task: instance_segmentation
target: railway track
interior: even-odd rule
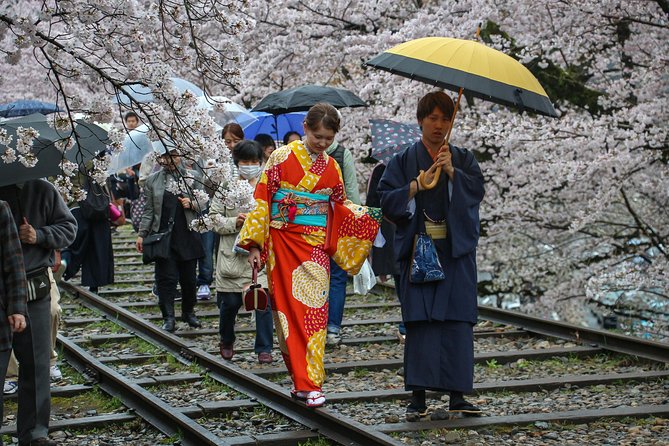
[[[401,315],[392,289],[380,288],[367,296],[348,296],[342,345],[325,351],[327,377],[324,388],[329,404],[315,411],[289,398],[290,380],[276,348],[273,365],[258,365],[253,349],[254,325],[249,313],[240,313],[234,361],[223,361],[218,354],[218,312],[214,300],[197,303],[197,312],[204,326],[194,331],[182,323],[173,335],[160,330],[160,314],[155,300],[150,294],[154,272],[140,263],[131,233],[123,231],[114,237],[117,283],[93,294],[72,283],[62,283],[64,316],[60,339],[66,379],[53,389],[52,429],[62,444],[99,444],[268,445],[291,444],[317,445],[478,444],[543,444],[554,442],[617,444],[640,436],[645,444],[669,444],[669,346],[612,333],[543,320],[488,307],[480,307],[480,322],[475,328],[475,394],[470,397],[486,411],[484,417],[404,422],[406,400],[401,373],[403,352],[394,334]],[[447,407],[447,400],[436,394],[428,394],[433,410]],[[0,433],[8,433],[12,427],[5,423]]]

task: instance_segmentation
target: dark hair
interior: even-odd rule
[[[293,131],[289,131],[287,132],[286,132],[283,138],[283,145],[287,145],[289,142],[289,138],[293,135],[297,135],[301,138],[302,137],[299,132]]]
[[[432,113],[435,108],[439,108],[442,113],[450,119],[452,118],[455,108],[452,99],[444,92],[439,91],[437,92],[430,92],[420,99],[417,105],[417,111],[416,113],[418,121],[420,121]]]
[[[263,133],[259,133],[254,137],[254,141],[258,142],[262,147],[263,149],[266,147],[270,146],[275,149],[276,149],[276,145],[274,140],[270,135]]]
[[[232,152],[233,157],[233,161],[236,167],[240,161],[257,161],[262,162],[263,156],[263,151],[261,146],[257,141],[249,140],[242,140],[235,146]]]
[[[131,118],[136,118],[139,123],[139,117],[135,112],[129,111],[131,112],[127,112],[124,116],[124,120],[126,123],[128,119]]]
[[[305,118],[305,123],[311,130],[315,130],[320,125],[337,133],[340,127],[340,120],[338,112],[331,104],[321,102],[323,103],[318,103],[310,108]]]
[[[224,126],[221,133],[221,137],[223,137],[224,138],[225,133],[230,133],[238,138],[243,139],[244,139],[244,132],[242,128],[239,124],[232,122],[234,123],[229,123]]]

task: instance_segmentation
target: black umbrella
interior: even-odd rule
[[[97,125],[78,120],[75,127],[79,142],[63,154],[54,144],[59,141],[63,141],[71,135],[71,131],[58,131],[50,126],[43,115],[35,114],[0,123],[0,131],[4,130],[13,137],[11,142],[7,147],[15,149],[17,142],[17,131],[19,127],[32,128],[39,132],[39,136],[33,140],[32,151],[38,160],[35,166],[27,167],[17,160],[8,164],[0,159],[0,187],[39,178],[63,174],[60,165],[63,158],[81,165],[91,160],[100,152],[104,150],[109,142],[107,132]],[[4,153],[6,148],[0,143],[0,153]]]
[[[368,104],[355,94],[349,90],[325,86],[309,85],[305,85],[269,94],[262,99],[253,109],[253,111],[261,111],[277,115],[292,112],[309,110],[314,105],[320,102],[325,102],[330,104],[336,108],[353,107],[364,107]]]

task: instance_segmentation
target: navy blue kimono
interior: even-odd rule
[[[452,182],[443,172],[435,188],[417,193],[410,206],[409,187],[411,179],[417,177],[420,170],[428,170],[433,162],[426,147],[419,141],[390,160],[378,186],[384,216],[396,224],[395,253],[400,266],[399,290],[403,319],[407,328],[405,351],[405,385],[408,390],[431,389],[429,390],[471,392],[473,385],[473,326],[477,321],[477,292],[476,248],[480,232],[479,207],[484,195],[483,175],[472,152],[450,145],[455,173]],[[428,218],[433,221],[444,221],[447,227],[447,238],[434,241],[446,278],[437,282],[419,284],[409,283],[409,270],[415,234],[425,231],[424,221]]]

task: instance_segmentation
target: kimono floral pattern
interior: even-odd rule
[[[266,263],[274,317],[279,346],[294,383],[295,390],[303,391],[320,390],[325,378],[323,360],[325,348],[330,268],[329,257],[333,258],[342,268],[354,274],[358,272],[368,255],[381,221],[380,210],[356,205],[346,199],[340,168],[327,154],[312,155],[300,140],[272,152],[255,192],[256,207],[248,216],[241,231],[239,246],[246,248],[257,246],[261,251],[261,259]],[[280,189],[282,193],[315,194],[320,202],[302,209],[303,215],[314,216],[314,209],[327,210],[326,226],[305,225],[284,216],[272,218],[272,203],[275,195]]]

